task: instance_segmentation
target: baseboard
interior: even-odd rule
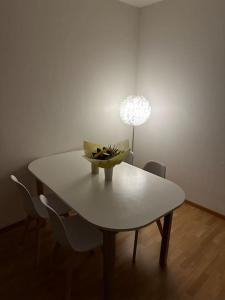
[[[21,220],[17,222],[10,225],[6,227],[1,228],[0,230],[0,234],[3,233],[7,232],[13,229],[23,225],[24,224],[24,220]]]
[[[185,203],[189,205],[200,209],[209,213],[222,219],[225,220],[225,215],[222,214],[214,211],[203,206],[189,200],[185,200]]]

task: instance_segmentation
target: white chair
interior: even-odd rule
[[[164,178],[166,177],[166,166],[163,165],[157,162],[151,161],[146,163],[143,169],[148,172],[161,177]],[[137,229],[135,232],[134,246],[133,251],[133,263],[135,263],[136,258],[136,254],[138,238],[139,231]],[[160,219],[156,221],[157,225],[161,235],[162,235],[163,230],[162,225]]]
[[[95,249],[103,244],[103,240],[102,233],[97,229],[78,215],[73,216],[69,218],[64,218],[63,216],[59,216],[55,210],[51,206],[48,199],[44,195],[40,195],[40,199],[47,209],[50,217],[50,222],[51,222],[54,235],[56,242],[56,247],[61,246],[74,250],[76,252],[87,252]],[[66,293],[66,300],[70,299],[71,292],[72,270],[70,265],[67,272]]]
[[[45,220],[49,218],[48,212],[46,208],[42,203],[39,198],[39,196],[31,196],[30,192],[29,191],[24,184],[21,183],[14,175],[10,175],[11,180],[15,183],[20,193],[22,194],[23,204],[26,214],[27,212],[27,217],[25,221],[25,227],[23,235],[23,243],[29,229],[29,227],[32,221],[36,221],[36,240],[37,244],[36,261],[35,265],[37,266],[39,261],[40,251],[40,231],[43,220]],[[58,197],[53,194],[52,194],[50,195],[49,196],[49,200],[51,204],[58,213],[58,214],[63,215],[67,215],[70,209],[70,208],[61,201]]]
[[[146,163],[143,169],[148,172],[161,177],[164,178],[166,177],[166,166],[158,162],[152,161]]]

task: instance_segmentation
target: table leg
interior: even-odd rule
[[[40,195],[44,193],[43,190],[43,186],[42,182],[37,179],[36,178],[36,183],[37,195]]]
[[[168,214],[164,217],[163,231],[162,234],[161,248],[160,253],[160,258],[159,263],[162,268],[166,267],[167,263],[168,252],[169,248],[170,235],[172,222],[173,214],[173,212],[172,212]]]
[[[104,300],[108,300],[111,299],[112,289],[113,272],[115,260],[115,233],[113,232],[107,231],[103,231],[103,265],[104,263],[103,270],[104,292]]]

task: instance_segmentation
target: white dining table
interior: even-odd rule
[[[176,184],[170,181],[149,173],[137,167],[128,164],[124,162],[119,165],[114,167],[113,178],[111,182],[105,182],[104,172],[101,168],[99,174],[91,174],[91,164],[87,160],[83,158],[83,151],[73,151],[41,158],[34,161],[29,164],[28,169],[36,178],[38,194],[43,194],[43,184],[51,189],[61,200],[78,213],[81,217],[101,230],[103,234],[103,256],[104,268],[103,272],[104,282],[104,300],[108,300],[111,296],[113,273],[115,257],[115,234],[119,232],[137,230],[146,226],[164,217],[159,263],[162,268],[166,267],[168,253],[173,211],[183,204],[185,197],[184,191]]]

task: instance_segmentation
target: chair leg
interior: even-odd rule
[[[36,231],[36,245],[37,243],[36,256],[35,267],[37,268],[39,264],[40,252],[40,239],[41,223],[41,219],[38,218],[37,220]]]
[[[52,263],[54,267],[54,263],[57,257],[60,247],[61,247],[59,243],[57,241],[56,243],[53,250],[52,259]]]
[[[95,250],[90,250],[89,252],[90,256],[94,255],[95,254]]]
[[[132,262],[135,263],[136,259],[136,254],[137,248],[138,236],[139,232],[137,229],[135,232],[135,238],[134,242],[133,255]]]
[[[26,237],[29,230],[30,222],[31,224],[32,218],[29,216],[28,215],[25,221],[24,228],[24,229],[20,243],[21,244],[23,245],[25,242]]]
[[[66,276],[65,294],[65,300],[70,300],[71,298],[72,287],[72,283],[73,267],[70,265],[69,265]]]
[[[159,231],[162,237],[163,233],[163,229],[162,224],[160,220],[160,219],[156,221]]]

